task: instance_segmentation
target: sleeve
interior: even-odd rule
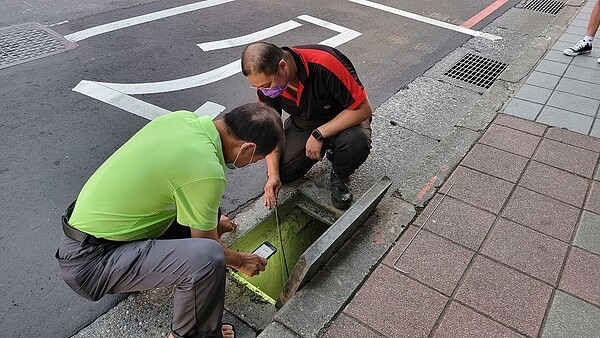
[[[260,102],[264,103],[269,106],[276,110],[279,115],[283,114],[282,113],[282,107],[281,102],[279,98],[271,98],[263,94],[261,90],[257,90],[257,94]]]
[[[177,210],[177,222],[183,225],[203,231],[209,231],[214,229],[218,225],[219,205],[225,190],[225,181],[221,178],[205,178],[184,185],[176,189],[174,194]]]
[[[325,84],[327,89],[336,99],[341,105],[347,109],[354,109],[360,105],[366,98],[366,92],[361,83],[352,64],[346,58],[344,63],[337,59],[332,58],[326,67],[322,67],[320,72],[321,77]]]

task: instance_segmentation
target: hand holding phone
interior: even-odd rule
[[[274,245],[267,241],[263,242],[258,248],[253,251],[252,253],[260,256],[266,259],[269,259],[272,255],[276,253],[277,249]]]

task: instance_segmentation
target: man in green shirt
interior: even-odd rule
[[[220,217],[219,206],[226,184],[224,167],[239,168],[262,159],[283,141],[283,129],[280,117],[272,108],[260,103],[252,103],[235,108],[221,119],[213,121],[208,117],[200,117],[193,113],[184,111],[171,113],[151,121],[104,162],[85,184],[75,203],[68,208],[63,218],[64,234],[56,254],[61,270],[61,276],[72,289],[85,298],[96,301],[108,293],[133,292],[175,285],[173,319],[170,337],[234,337],[233,327],[221,324],[224,300],[226,264],[252,277],[264,270],[267,263],[265,259],[255,254],[232,251],[221,244],[218,226]]]

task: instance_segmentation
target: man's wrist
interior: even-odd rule
[[[324,137],[320,130],[318,128],[314,128],[310,135],[318,141],[323,141]]]

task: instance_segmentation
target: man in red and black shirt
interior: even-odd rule
[[[299,179],[329,150],[328,156],[332,161],[333,170],[331,174],[331,195],[333,205],[340,209],[346,209],[352,204],[352,195],[348,184],[350,175],[365,161],[369,154],[371,146],[371,130],[370,125],[372,110],[369,100],[352,64],[345,55],[331,47],[320,45],[289,47],[280,48],[270,43],[259,42],[247,45],[242,54],[242,71],[252,87],[256,88],[259,99],[279,112],[286,111],[291,117],[285,121],[285,143],[282,149],[277,149],[266,157],[268,176],[268,180],[265,186],[265,205],[269,207],[276,205],[277,195],[282,184]]]

